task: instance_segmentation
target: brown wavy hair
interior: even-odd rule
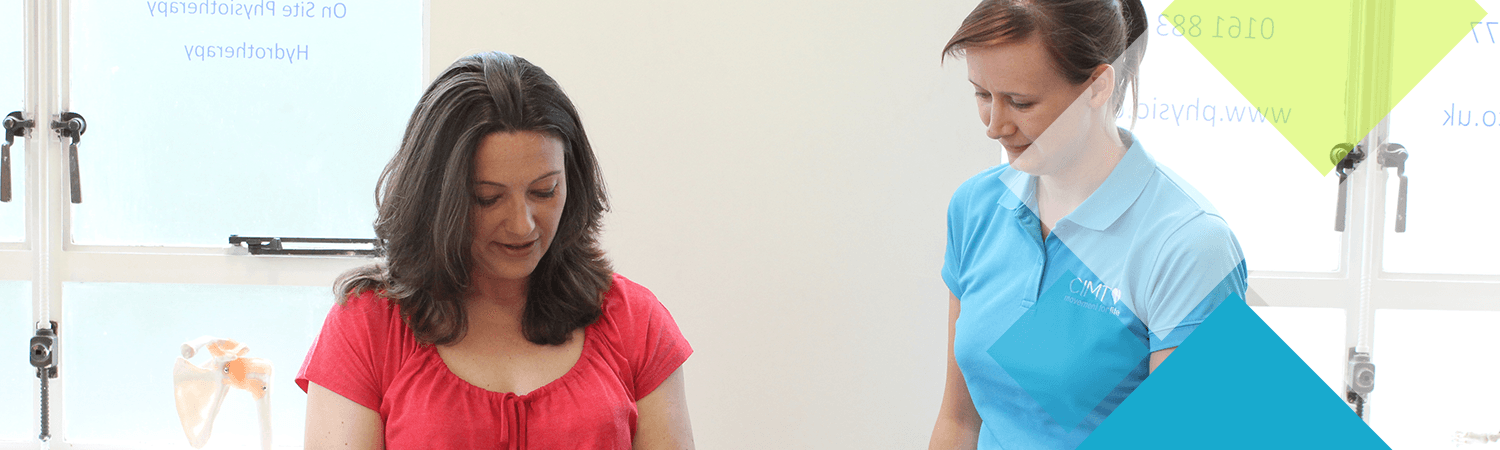
[[[399,149],[383,171],[375,188],[378,216],[373,225],[383,255],[374,263],[343,273],[334,286],[340,301],[365,291],[375,291],[399,306],[403,320],[421,343],[440,345],[461,341],[468,328],[463,302],[474,263],[470,250],[473,233],[469,216],[476,202],[472,189],[474,157],[482,138],[494,133],[529,131],[553,136],[563,141],[567,198],[554,239],[529,278],[522,320],[523,335],[533,343],[553,346],[567,342],[573,330],[592,324],[601,314],[600,299],[612,282],[612,269],[598,243],[602,215],[608,208],[605,185],[576,109],[556,81],[528,60],[501,52],[487,52],[458,59],[431,83],[412,113]]]
[[[965,49],[992,46],[1025,39],[1036,33],[1049,53],[1055,70],[1072,84],[1077,85],[1087,81],[1099,64],[1112,64],[1118,59],[1115,94],[1111,101],[1112,111],[1118,111],[1124,100],[1125,86],[1129,84],[1132,98],[1136,104],[1132,106],[1132,123],[1138,106],[1138,83],[1139,67],[1144,54],[1148,23],[1141,0],[984,0],[966,17],[957,31],[943,48],[943,57],[961,57]]]

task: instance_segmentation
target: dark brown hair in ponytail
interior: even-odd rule
[[[943,49],[944,57],[961,57],[965,49],[992,46],[1025,39],[1036,34],[1050,54],[1056,71],[1074,85],[1085,83],[1100,64],[1117,64],[1115,94],[1111,104],[1116,112],[1124,100],[1125,85],[1130,85],[1133,103],[1138,104],[1138,73],[1145,48],[1148,23],[1141,0],[984,0],[965,18],[960,27]]]
[[[383,252],[383,260],[344,273],[335,284],[339,300],[366,291],[375,291],[400,307],[402,318],[420,342],[441,345],[460,341],[468,328],[463,303],[473,265],[469,214],[475,203],[471,182],[475,151],[484,137],[494,133],[529,131],[553,136],[563,142],[567,198],[553,242],[530,276],[522,321],[523,335],[534,344],[555,345],[567,342],[573,330],[589,325],[601,315],[600,299],[612,282],[612,270],[596,240],[607,203],[603,178],[575,108],[556,81],[527,59],[492,51],[458,59],[432,82],[413,111],[400,147],[377,181],[378,216],[373,226]]]

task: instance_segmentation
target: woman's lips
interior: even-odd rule
[[[518,256],[516,257],[526,256],[530,254],[537,241],[533,240],[519,244],[512,244],[500,243],[500,247],[504,250],[504,252],[512,256]]]
[[[1028,144],[1012,147],[1014,146],[1003,145],[1004,149],[1005,149],[1010,161],[1013,162],[1027,149],[1028,149],[1031,144],[1029,142]]]

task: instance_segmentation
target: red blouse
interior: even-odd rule
[[[332,307],[295,380],[305,393],[309,380],[379,413],[383,423],[386,448],[631,449],[638,415],[635,402],[649,394],[682,364],[692,351],[668,312],[649,290],[615,273],[611,287],[602,298],[602,317],[585,329],[582,352],[576,364],[561,377],[525,395],[487,391],[464,381],[450,371],[433,346],[418,344],[411,330],[403,323],[397,306],[371,292],[349,298],[344,304]]]

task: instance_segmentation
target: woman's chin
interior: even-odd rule
[[[518,261],[514,264],[493,264],[475,271],[474,276],[479,277],[486,278],[492,281],[501,282],[523,282],[529,279],[536,267],[536,262],[532,261],[528,264],[524,264]]]
[[[1037,170],[1038,168],[1032,159],[1024,157],[1024,152],[1020,152],[1012,153],[1007,150],[1008,161],[1011,168],[1032,175],[1037,175]]]
[[[1001,146],[1007,156],[1007,160],[1012,166],[1016,166],[1018,163],[1023,165],[1026,163],[1021,159],[1033,145],[1030,144],[1018,147],[1013,147]]]

